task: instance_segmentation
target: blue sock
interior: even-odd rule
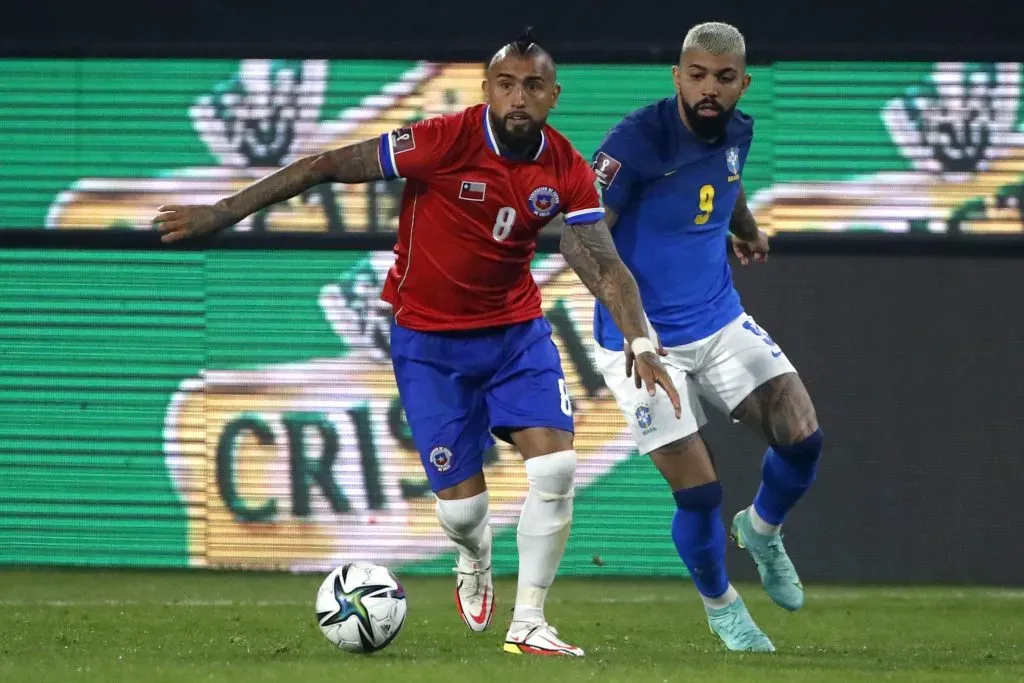
[[[700,594],[713,599],[727,592],[729,582],[725,569],[726,532],[721,517],[722,487],[718,481],[674,492],[677,508],[672,524],[672,537],[679,555],[688,569]]]
[[[754,507],[758,515],[769,524],[781,525],[788,513],[809,488],[815,478],[817,464],[822,451],[823,435],[820,428],[801,442],[786,446],[773,446],[768,449],[762,462],[762,481],[754,501]]]

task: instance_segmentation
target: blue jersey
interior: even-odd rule
[[[712,335],[742,313],[740,298],[734,287],[726,249],[726,238],[731,216],[740,191],[740,179],[753,136],[753,119],[736,109],[723,136],[712,144],[698,138],[683,125],[675,96],[647,106],[628,115],[609,132],[594,157],[594,168],[603,191],[604,205],[619,214],[612,235],[620,255],[636,278],[647,315],[664,346],[680,346]],[[607,309],[598,302],[595,308],[594,333],[597,342],[604,348],[621,351],[624,339]]]

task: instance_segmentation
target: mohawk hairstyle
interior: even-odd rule
[[[488,63],[488,69],[511,54],[515,54],[519,57],[542,57],[548,59],[554,72],[556,69],[554,61],[550,54],[534,40],[533,26],[528,26],[523,31],[520,36],[497,51]]]
[[[526,56],[536,44],[534,40],[533,30],[533,26],[527,26],[516,40],[510,44],[522,56]]]

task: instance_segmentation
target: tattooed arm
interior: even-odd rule
[[[359,183],[382,179],[383,174],[378,157],[378,140],[374,138],[360,143],[301,158],[211,206],[161,206],[153,222],[163,234],[162,241],[172,242],[188,237],[222,230],[237,223],[246,217],[266,207],[298,195],[312,187],[326,182]]]
[[[609,228],[617,219],[617,215],[605,206],[605,218],[592,224],[564,226],[559,247],[564,258],[590,292],[607,308],[626,340],[626,375],[631,375],[635,363],[637,389],[644,383],[652,396],[655,384],[661,385],[668,394],[679,417],[680,409],[678,393],[654,351],[642,351],[634,356],[633,342],[638,339],[648,339],[648,328],[637,284],[632,274],[622,261],[612,240]]]
[[[608,309],[628,343],[635,339],[648,336],[648,329],[637,284],[632,274],[622,261],[615,247],[609,229],[618,216],[606,206],[605,218],[595,224],[575,225],[565,225],[561,232],[560,249],[565,260],[592,294]]]

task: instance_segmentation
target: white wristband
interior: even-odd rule
[[[647,352],[656,353],[656,348],[652,340],[647,337],[637,337],[629,345],[635,357]]]

